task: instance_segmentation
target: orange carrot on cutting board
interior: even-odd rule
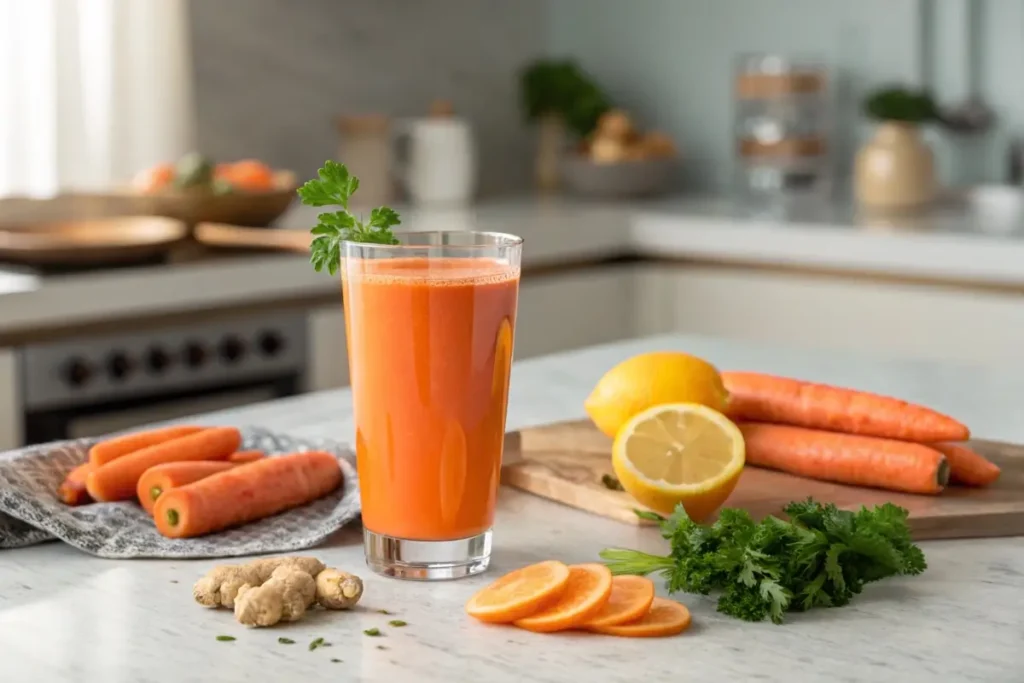
[[[727,411],[733,419],[791,425],[844,433],[917,442],[961,441],[969,438],[969,428],[954,419],[931,409],[886,396],[765,374],[746,372],[724,372],[722,376],[730,397]]]
[[[999,478],[1001,471],[999,467],[980,454],[964,445],[948,443],[928,444],[946,456],[950,466],[950,474],[952,482],[969,486],[987,486],[993,483]]]
[[[247,463],[262,459],[266,456],[262,451],[256,450],[245,450],[243,451],[238,451],[228,456],[227,460],[232,463],[239,464]]]
[[[58,495],[63,502],[68,505],[81,505],[92,502],[86,488],[86,479],[88,475],[93,469],[91,464],[87,462],[70,471],[63,482],[58,489]]]
[[[773,424],[743,423],[738,425],[745,439],[747,464],[779,470],[795,475],[847,484],[922,494],[938,494],[948,484],[949,466],[946,456],[934,449],[920,444]]]
[[[197,426],[175,426],[170,427],[131,433],[105,440],[94,445],[89,452],[89,461],[95,467],[99,467],[130,453],[180,437],[196,433],[205,428]]]
[[[264,518],[313,501],[336,489],[342,482],[342,472],[335,456],[327,452],[309,451],[259,460],[208,477],[164,493],[155,502],[153,514],[158,531],[165,536],[176,538],[194,537]]]
[[[171,462],[153,466],[146,470],[139,479],[136,490],[137,498],[144,509],[151,514],[156,500],[167,491],[202,479],[240,465],[229,460],[220,461],[187,461]]]
[[[97,468],[88,475],[86,485],[89,493],[96,501],[107,502],[135,498],[139,478],[151,467],[168,462],[206,460],[224,460],[238,449],[241,442],[241,435],[235,427],[215,427],[206,429],[141,449],[120,457]]]

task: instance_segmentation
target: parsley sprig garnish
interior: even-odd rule
[[[892,576],[921,574],[927,566],[922,551],[911,541],[905,509],[889,503],[869,509],[864,507],[855,513],[809,500],[791,503],[784,508],[789,522],[770,515],[756,524],[744,509],[721,509],[717,522],[704,526],[691,520],[680,505],[668,519],[654,513],[638,512],[639,516],[659,522],[663,537],[670,541],[670,555],[660,556],[630,550],[607,549],[599,553],[614,574],[662,574],[669,592],[718,593],[718,612],[749,621],[760,621],[767,617],[777,624],[783,621],[785,612],[803,611],[814,607],[845,606],[867,583]]]
[[[401,223],[399,214],[391,208],[384,206],[373,209],[367,221],[351,213],[348,208],[349,200],[359,187],[358,178],[350,173],[344,164],[328,160],[318,172],[318,178],[307,181],[298,191],[303,204],[316,207],[337,206],[340,210],[318,214],[318,224],[310,231],[316,236],[311,245],[311,262],[318,273],[326,266],[331,275],[336,274],[339,268],[341,242],[346,241],[391,245],[399,243],[391,228]]]

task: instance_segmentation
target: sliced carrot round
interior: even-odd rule
[[[594,626],[613,626],[635,621],[642,618],[649,610],[655,597],[655,587],[653,582],[645,577],[627,575],[613,576],[611,590],[608,600],[600,611],[592,618],[579,627],[584,629]]]
[[[685,606],[677,602],[658,597],[655,597],[649,610],[645,615],[636,621],[619,625],[599,626],[591,626],[587,629],[599,633],[610,635],[626,637],[661,637],[675,635],[686,630],[691,625],[691,615]]]
[[[533,614],[514,621],[515,625],[526,630],[543,633],[570,629],[588,621],[601,611],[608,600],[612,589],[612,574],[606,566],[598,564],[569,565],[569,576],[567,585],[555,601]]]
[[[544,561],[508,573],[475,594],[467,603],[465,609],[469,615],[479,620],[490,623],[510,623],[533,614],[559,595],[566,587],[570,577],[570,569],[564,564],[557,561]]]

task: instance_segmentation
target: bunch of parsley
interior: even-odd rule
[[[318,214],[318,224],[310,230],[316,236],[311,245],[311,262],[318,273],[326,266],[333,276],[339,268],[341,243],[345,241],[390,245],[399,243],[391,228],[400,224],[399,214],[391,208],[384,206],[372,209],[368,221],[356,216],[348,210],[349,200],[359,187],[358,178],[350,173],[343,164],[328,160],[318,172],[318,178],[307,181],[298,191],[303,204],[316,207],[329,206],[339,206],[340,210]]]
[[[784,508],[789,522],[770,515],[756,524],[744,509],[723,509],[715,523],[703,526],[690,519],[680,504],[668,519],[654,513],[638,512],[640,516],[660,522],[661,533],[672,545],[668,557],[621,549],[606,549],[599,554],[614,574],[663,575],[669,592],[718,593],[718,612],[749,621],[760,621],[767,617],[779,625],[787,611],[802,611],[815,607],[836,607],[846,605],[867,583],[892,576],[921,574],[926,568],[924,554],[911,542],[905,509],[889,503],[854,513],[810,500],[791,503]]]

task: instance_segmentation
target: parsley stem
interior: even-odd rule
[[[669,570],[675,566],[675,562],[671,557],[661,556],[631,550],[611,548],[602,550],[599,555],[614,575],[632,575],[645,576],[655,572]]]

